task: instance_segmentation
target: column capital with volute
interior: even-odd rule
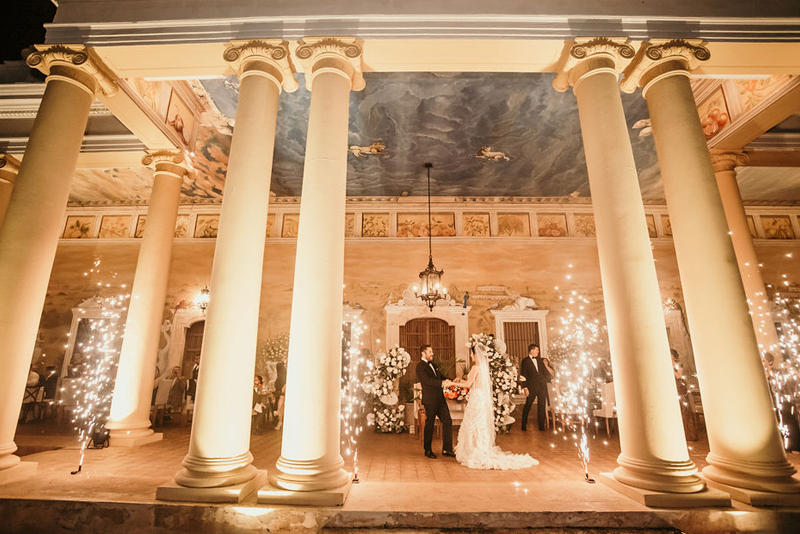
[[[574,86],[587,75],[603,71],[613,72],[615,75],[623,71],[635,56],[635,50],[625,38],[592,37],[594,38],[580,38],[573,41],[566,42],[557,66],[557,74],[553,82],[553,86],[557,91],[565,92],[570,86]]]
[[[358,91],[362,90],[365,86],[362,70],[362,61],[363,49],[355,37],[306,37],[299,41],[295,54],[298,60],[305,70],[306,84],[307,89],[311,90],[314,78],[318,75],[325,72],[334,72],[347,78],[351,85],[351,90]]]
[[[47,76],[47,81],[56,80],[61,80],[75,85],[90,93],[93,99],[98,90],[108,96],[113,96],[118,90],[118,86],[110,75],[106,72],[99,59],[90,54],[89,49],[82,45],[59,45],[35,45],[36,51],[29,55],[26,60],[27,65],[32,68],[36,68]]]
[[[673,39],[674,40],[655,40],[643,43],[633,60],[624,72],[624,77],[620,85],[622,90],[627,93],[633,93],[637,87],[642,87],[644,97],[651,83],[668,76],[679,75],[689,76],[689,72],[697,68],[701,62],[706,61],[711,57],[710,51],[704,46],[705,42],[701,40],[696,40]]]
[[[231,67],[236,73],[240,80],[247,76],[256,75],[262,76],[272,79],[278,86],[289,92],[293,92],[300,86],[294,76],[295,70],[289,51],[288,43],[280,39],[260,39],[258,40],[232,40],[223,53],[224,60],[230,63]]]
[[[186,157],[182,151],[176,149],[168,150],[155,150],[146,152],[142,159],[142,165],[151,167],[157,170],[164,170],[171,172],[179,177],[186,175],[191,175],[195,173],[195,169],[191,165],[190,161]]]
[[[20,164],[21,162],[13,156],[9,154],[0,154],[0,182],[13,183],[19,171]]]
[[[712,165],[715,173],[725,172],[726,171],[733,171],[736,167],[746,165],[749,163],[749,156],[740,151],[733,151],[711,150],[710,153]]]

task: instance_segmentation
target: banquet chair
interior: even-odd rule
[[[40,385],[27,387],[26,386],[23,400],[19,422],[23,423],[27,422],[29,414],[33,412],[33,418],[36,419],[39,417],[37,410],[40,411],[43,409],[44,387]]]
[[[601,418],[605,419],[607,434],[610,438],[613,433],[614,425],[617,418],[615,396],[615,394],[613,382],[603,383],[601,388],[602,400],[602,405],[600,408],[593,410],[593,416],[596,418]]]

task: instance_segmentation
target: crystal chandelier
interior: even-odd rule
[[[419,274],[421,282],[421,287],[414,286],[415,296],[421,299],[429,308],[432,311],[438,300],[444,299],[447,293],[447,289],[442,286],[442,280],[443,270],[436,270],[432,257],[432,235],[431,212],[430,175],[431,163],[425,163],[425,167],[427,171],[428,223],[429,251],[429,260],[427,268]]]

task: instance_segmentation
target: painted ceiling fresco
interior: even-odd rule
[[[589,195],[575,96],[570,92],[558,93],[552,87],[552,74],[485,73],[437,74],[433,73],[366,73],[366,89],[350,94],[350,145],[367,146],[379,141],[385,145],[384,154],[360,158],[350,154],[348,168],[348,195],[425,195],[424,162],[433,162],[432,191],[434,195],[464,195],[565,196],[577,191],[583,196]],[[310,94],[302,82],[295,93],[281,95],[274,163],[272,190],[279,195],[300,195]],[[661,198],[653,139],[640,137],[633,130],[631,136],[645,196]],[[222,80],[203,81],[204,86],[222,113],[234,119],[237,96],[235,76]],[[622,96],[629,124],[647,116],[646,104],[639,94]],[[491,147],[492,152],[503,152],[499,160],[476,158],[482,147]]]
[[[359,157],[349,153],[347,194],[351,196],[371,196],[426,195],[425,162],[433,163],[432,194],[444,196],[590,196],[576,101],[572,92],[559,93],[552,88],[553,74],[531,73],[366,73],[366,89],[351,93],[349,145],[380,153]],[[300,87],[296,92],[281,94],[271,188],[279,196],[300,196],[310,95],[299,75]],[[147,202],[153,172],[145,168],[79,171],[71,195],[72,202]],[[199,127],[193,163],[199,174],[183,184],[183,202],[221,199],[231,137],[210,126]],[[633,124],[648,117],[646,102],[639,93],[621,94],[643,195],[646,200],[663,199],[653,137],[641,136]],[[740,177],[744,200],[779,200],[800,199],[799,169],[745,168]],[[239,88],[235,75],[224,79],[201,81],[220,113],[234,121]]]

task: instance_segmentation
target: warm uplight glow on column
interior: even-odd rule
[[[771,352],[780,359],[779,341],[759,265],[736,177],[736,166],[747,163],[747,157],[742,153],[725,152],[721,153],[713,152],[712,157],[713,167],[732,241],[754,328],[761,352]]]
[[[28,372],[59,236],[63,228],[65,211],[91,104],[97,89],[97,70],[83,47],[41,47],[27,58],[28,64],[41,70],[48,75],[45,91],[28,142],[0,235],[0,294],[4,298],[0,310],[0,334],[3,356],[0,360],[0,470],[18,465],[20,459],[12,453],[17,449],[13,439],[17,425]]]
[[[287,376],[285,414],[281,455],[270,478],[274,485],[288,490],[305,491],[333,489],[344,485],[348,479],[340,452],[340,393],[341,341],[348,129],[348,109],[350,90],[364,87],[359,71],[361,50],[352,40],[315,39],[301,43],[296,53],[308,74],[306,83],[312,89],[298,233]]]
[[[618,65],[627,63],[634,55],[633,47],[601,38],[577,43],[570,48],[567,66],[572,65],[569,75],[577,99],[597,233],[597,241],[607,320],[620,434],[620,454],[614,476],[616,480],[638,488],[677,493],[695,493],[705,487],[688,455],[677,397],[658,285],[638,178],[618,85]]]
[[[155,168],[153,186],[148,208],[145,228],[131,291],[130,305],[125,325],[125,335],[121,349],[110,419],[106,427],[111,430],[111,445],[132,445],[153,440],[142,439],[153,435],[149,417],[153,386],[153,378],[161,332],[160,328],[167,291],[172,247],[183,179],[188,170],[183,165],[183,155],[178,151],[160,151],[147,154],[142,161],[144,165],[154,164]]]
[[[647,101],[671,225],[697,367],[710,448],[709,465],[702,472],[710,481],[746,489],[791,493],[800,492],[800,481],[790,477],[796,471],[786,458],[776,423],[771,400],[724,211],[689,80],[689,71],[710,56],[709,51],[697,43],[671,41],[658,44],[645,43],[645,53],[638,56],[640,63],[626,75],[625,89],[631,91],[639,84]]]
[[[234,43],[223,54],[224,59],[230,62],[241,80],[236,125],[232,140],[210,286],[211,295],[207,311],[189,450],[175,479],[179,485],[196,488],[220,487],[234,485],[252,480],[257,475],[249,448],[253,381],[270,185],[279,97],[282,83],[287,90],[297,87],[290,68],[287,44],[278,40]]]

